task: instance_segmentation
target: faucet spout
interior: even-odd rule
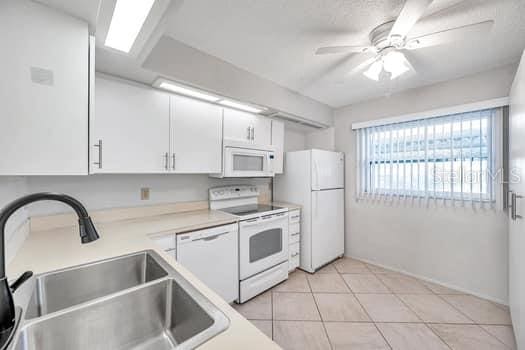
[[[85,207],[79,201],[72,197],[64,194],[46,193],[36,193],[22,197],[12,202],[3,208],[0,212],[0,333],[10,332],[15,324],[15,311],[12,293],[7,280],[5,265],[5,227],[8,219],[20,208],[30,203],[45,200],[59,201],[68,205],[75,211],[78,217],[80,239],[82,243],[88,243],[98,239],[99,235]],[[4,344],[0,343],[0,349]],[[0,339],[5,338],[0,335]]]

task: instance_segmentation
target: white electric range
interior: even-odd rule
[[[209,192],[210,209],[222,211],[237,216],[239,220],[239,303],[243,303],[248,300],[288,278],[288,229],[289,225],[287,208],[269,205],[258,204],[258,198],[259,192],[256,186],[245,185],[227,186],[211,188]]]

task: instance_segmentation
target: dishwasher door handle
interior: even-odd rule
[[[205,237],[197,238],[198,239],[193,239],[192,242],[199,241],[211,241],[216,239],[219,238],[219,237],[227,234],[231,232],[229,231],[225,232],[220,233]]]

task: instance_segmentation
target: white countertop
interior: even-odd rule
[[[199,347],[199,349],[226,349],[230,350],[241,349],[257,350],[262,349],[280,349],[280,347],[249,322],[199,280],[156,245],[150,238],[150,234],[170,234],[179,233],[236,222],[236,217],[225,213],[211,210],[200,210],[188,212],[102,224],[95,224],[101,238],[94,242],[82,245],[79,236],[78,227],[71,227],[31,233],[7,268],[9,278],[14,279],[26,270],[30,270],[37,274],[63,268],[149,249],[155,250],[161,256],[227,315],[231,322],[228,329]]]

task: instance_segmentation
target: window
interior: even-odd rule
[[[364,128],[358,130],[358,155],[360,172],[358,188],[360,197],[372,196],[409,197],[417,197],[484,202],[495,200],[494,180],[496,175],[495,170],[494,131],[496,115],[500,109],[486,110]]]

